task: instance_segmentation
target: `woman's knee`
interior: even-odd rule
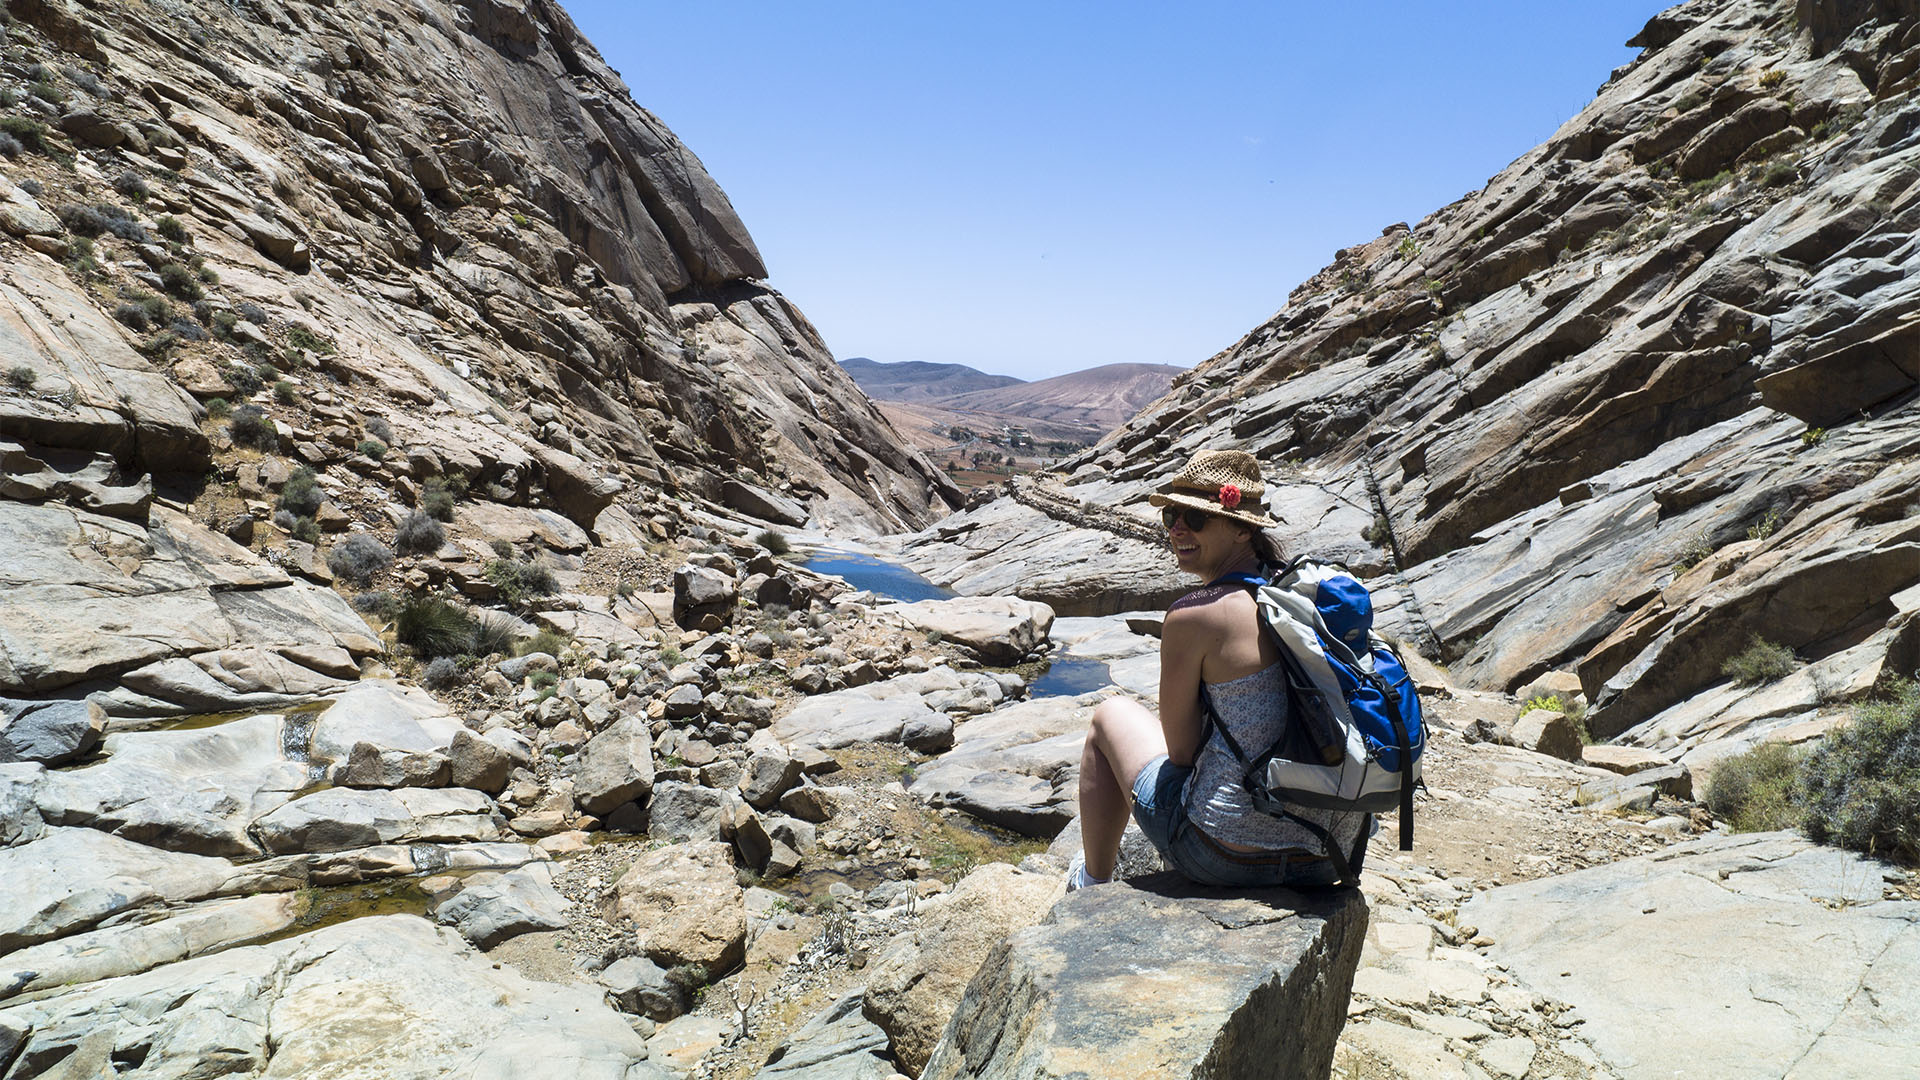
[[[1130,698],[1112,696],[1096,706],[1091,723],[1095,738],[1102,743],[1110,743],[1114,738],[1141,731],[1159,731],[1158,719],[1146,708]]]

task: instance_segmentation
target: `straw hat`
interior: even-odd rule
[[[1149,504],[1157,508],[1172,505],[1197,509],[1259,528],[1275,527],[1279,522],[1268,516],[1263,502],[1264,484],[1257,459],[1247,452],[1235,450],[1204,450],[1199,452],[1170,480],[1149,497]]]

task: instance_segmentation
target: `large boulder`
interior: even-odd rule
[[[663,967],[697,963],[715,976],[737,966],[744,957],[746,930],[745,892],[738,883],[730,845],[714,840],[671,845],[645,854],[616,882],[605,913],[610,921],[629,920],[635,931],[641,952]]]
[[[869,975],[863,1014],[887,1033],[895,1060],[910,1074],[918,1075],[983,959],[1012,932],[1036,924],[1065,892],[1060,876],[1025,873],[1005,863],[992,863],[970,874],[937,906],[926,911],[916,927],[880,957]]]
[[[569,768],[576,802],[588,814],[605,815],[627,803],[647,800],[653,788],[655,766],[648,723],[643,716],[627,715],[588,741]]]
[[[974,976],[920,1080],[1042,1080],[1080,1076],[1189,1077],[1213,1080],[1315,1080],[1328,1076],[1366,929],[1367,905],[1358,890],[1265,891],[1233,896],[1192,887],[1166,875],[1085,889],[1066,896],[1041,924],[1016,932],[992,952]]]
[[[500,835],[490,799],[484,793],[462,788],[426,789],[416,788],[360,790],[338,788],[319,791],[288,803],[257,820],[253,830],[267,850],[277,853],[342,851],[354,848],[396,843],[457,842],[497,839]]]
[[[888,608],[915,629],[961,646],[985,663],[1004,665],[1020,663],[1047,642],[1055,612],[1049,605],[1016,597],[982,596],[922,601]]]
[[[106,718],[103,710],[96,704],[83,700],[36,701],[0,698],[0,763],[31,761],[49,765],[60,765],[81,757],[98,745]]]
[[[899,1075],[885,1056],[888,1043],[887,1034],[863,1016],[861,994],[857,990],[844,994],[791,1035],[774,1050],[752,1080],[888,1080]]]
[[[805,523],[809,512],[804,505],[786,497],[757,486],[733,479],[728,479],[722,482],[721,496],[724,503],[730,508],[763,520],[790,526],[799,526]]]
[[[730,620],[737,597],[736,583],[731,575],[703,566],[684,564],[675,570],[673,578],[673,618],[681,628],[710,631],[720,629]]]
[[[918,770],[909,791],[933,805],[958,809],[986,821],[1031,837],[1053,837],[1076,814],[1078,763],[1094,706],[1111,692],[1100,692],[1075,698],[1047,697],[1021,702],[961,723],[954,729],[954,748]]]
[[[566,900],[553,888],[549,863],[533,863],[504,872],[483,872],[463,878],[457,891],[437,902],[432,913],[437,922],[452,927],[475,945],[485,950],[520,934],[563,929],[567,924],[565,916]]]

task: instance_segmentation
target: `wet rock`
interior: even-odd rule
[[[895,1059],[908,1074],[919,1074],[983,959],[1011,933],[1038,923],[1064,893],[1064,880],[1059,876],[1024,873],[1006,864],[989,864],[970,874],[937,906],[929,909],[905,939],[877,958],[870,973],[862,1013],[886,1033]]]
[[[1305,893],[1276,890],[1229,898],[1194,890],[1162,877],[1068,893],[1042,924],[1015,933],[991,953],[973,978],[921,1076],[925,1080],[971,1077],[1065,1077],[1077,1074],[1236,1077],[1320,1077],[1328,1074],[1367,924],[1366,903],[1355,889]]]
[[[292,892],[215,900],[170,910],[166,918],[155,921],[131,921],[16,950],[0,959],[0,1000],[18,993],[29,993],[138,973],[217,949],[247,944],[290,928],[299,914],[301,899]],[[8,1055],[0,1035],[0,1061]]]
[[[744,893],[736,881],[731,846],[717,841],[698,841],[657,849],[642,856],[616,883],[606,914],[610,920],[631,920],[641,951],[658,965],[701,964],[711,972],[723,972],[737,965],[744,955],[746,927]]]

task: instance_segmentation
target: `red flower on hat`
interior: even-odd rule
[[[1223,484],[1219,490],[1219,500],[1222,506],[1230,509],[1236,507],[1240,502],[1242,495],[1240,488],[1233,484]]]

